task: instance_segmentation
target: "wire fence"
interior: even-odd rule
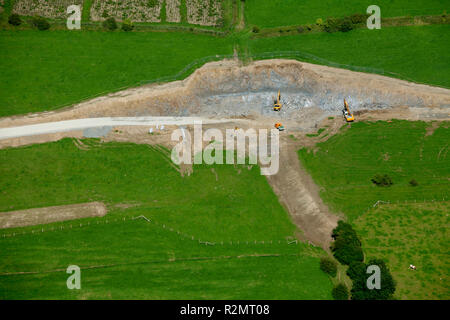
[[[217,61],[228,59],[238,59],[242,61],[261,60],[273,59],[278,58],[291,59],[313,63],[338,68],[359,72],[378,74],[415,82],[418,82],[400,74],[376,68],[358,66],[334,62],[306,52],[296,51],[277,51],[275,52],[266,52],[250,54],[244,53],[206,56],[193,61],[175,74],[156,78],[137,81],[124,86],[118,87],[82,97],[75,100],[51,107],[52,110],[55,110],[71,106],[100,97],[125,90],[151,84],[164,83],[185,79],[197,69],[207,63]]]
[[[168,232],[176,233],[181,238],[184,240],[189,240],[198,243],[199,245],[212,246],[227,246],[272,245],[277,244],[298,245],[299,241],[292,236],[287,237],[282,240],[226,240],[218,241],[206,240],[188,233],[182,231],[178,229],[157,221],[152,218],[149,218],[143,215],[138,216],[117,218],[113,219],[98,220],[94,222],[87,222],[72,223],[58,226],[46,227],[42,226],[41,228],[27,231],[17,232],[11,232],[2,234],[1,239],[9,238],[28,235],[41,235],[48,232],[67,231],[98,225],[103,225],[115,223],[122,223],[128,221],[142,220]]]

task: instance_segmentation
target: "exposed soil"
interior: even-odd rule
[[[107,210],[104,204],[100,202],[90,202],[92,203],[75,204],[60,206],[56,206],[23,210],[6,212],[0,212],[0,229],[5,228],[10,228],[27,226],[45,224],[61,221],[79,219],[79,218],[96,217],[100,217],[107,214]]]

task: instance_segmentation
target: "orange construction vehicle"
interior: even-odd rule
[[[285,128],[284,127],[281,123],[276,123],[275,126],[275,128],[279,130],[280,131],[284,131]]]
[[[352,113],[350,112],[349,107],[349,106],[346,100],[344,98],[344,106],[343,113],[344,117],[347,122],[352,122],[354,121],[354,117]]]

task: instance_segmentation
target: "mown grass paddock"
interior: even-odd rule
[[[386,259],[397,282],[397,290],[395,296],[399,299],[435,299],[444,300],[449,299],[450,280],[448,276],[448,271],[450,267],[450,259],[448,249],[448,228],[450,221],[448,214],[450,210],[450,201],[433,201],[419,202],[410,201],[406,203],[396,204],[383,204],[379,207],[371,210],[354,221],[362,240],[364,250],[368,259],[375,257],[382,257]],[[416,270],[409,269],[410,264],[416,265]]]
[[[323,189],[321,196],[328,205],[336,212],[342,212],[355,227],[362,241],[366,259],[378,258],[386,260],[398,284],[396,297],[402,299],[448,299],[448,289],[449,285],[447,272],[450,261],[447,248],[448,244],[448,196],[450,192],[450,159],[447,154],[450,131],[448,122],[434,123],[391,120],[393,121],[359,122],[343,126],[340,133],[317,145],[313,148],[300,150],[299,155],[302,162],[314,179]],[[389,187],[376,186],[371,180],[377,174],[386,174],[393,180],[393,185]],[[418,266],[415,271],[409,269],[410,264]],[[416,181],[417,185],[411,184],[412,179]]]
[[[196,166],[192,175],[182,177],[161,153],[144,145],[113,143],[100,144],[94,140],[83,140],[92,147],[88,150],[79,150],[69,138],[58,142],[0,150],[0,171],[3,177],[0,183],[0,212],[29,207],[43,207],[55,204],[81,203],[86,199],[96,199],[107,204],[110,211],[106,216],[23,228],[0,230],[0,295],[2,299],[37,298],[88,298],[209,299],[330,299],[331,281],[319,268],[319,258],[324,251],[294,240],[296,229],[257,167],[224,165],[210,166]],[[82,291],[69,291],[66,287],[66,269],[71,263],[82,267]]]

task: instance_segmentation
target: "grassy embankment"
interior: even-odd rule
[[[162,154],[143,145],[112,143],[99,145],[95,140],[84,140],[92,148],[88,150],[79,150],[69,138],[58,142],[0,150],[1,195],[0,200],[0,211],[95,201],[105,201],[110,211],[104,218],[91,218],[40,226],[2,230],[0,237],[0,273],[36,271],[36,274],[0,275],[0,299],[31,298],[82,298],[213,299],[330,299],[331,282],[319,268],[318,257],[324,252],[302,244],[287,244],[287,239],[293,239],[295,229],[288,216],[257,167],[248,170],[246,166],[237,167],[225,165],[211,166],[195,166],[193,175],[182,178]],[[66,267],[72,264],[82,266],[82,290],[71,291],[66,288]],[[130,219],[140,215],[148,217],[151,221]],[[216,245],[199,244],[198,240],[212,242]],[[83,267],[102,265],[107,267],[87,269]],[[280,256],[262,257],[257,254],[275,254]],[[137,206],[126,207],[117,204],[132,204]]]

